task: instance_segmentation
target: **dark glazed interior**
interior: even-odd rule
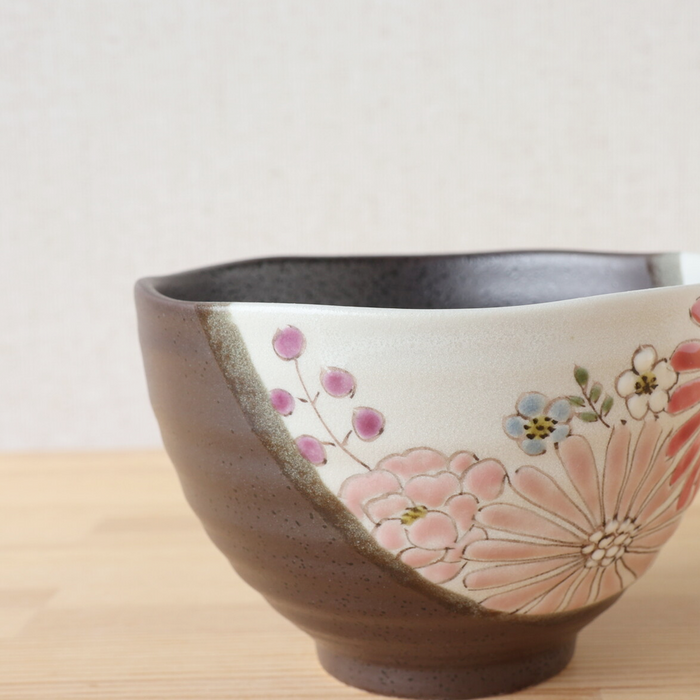
[[[664,279],[669,274],[663,262],[672,256],[537,251],[493,253],[467,255],[323,258],[269,258],[222,265],[170,276],[155,281],[155,288],[165,296],[183,301],[204,302],[265,302],[418,309],[495,307],[538,303],[663,286],[679,281]]]

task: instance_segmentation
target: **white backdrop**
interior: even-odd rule
[[[300,253],[440,252],[514,248],[572,248],[643,251],[700,250],[700,7],[694,0],[508,0],[303,0],[0,0],[0,294],[3,301],[0,340],[0,450],[152,447],[160,444],[140,365],[131,290],[135,278],[246,257]]]

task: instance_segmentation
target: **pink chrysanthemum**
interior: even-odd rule
[[[489,532],[489,539],[470,544],[465,551],[468,558],[484,565],[466,576],[465,585],[487,608],[520,613],[549,613],[579,608],[619,593],[648,569],[677,526],[680,514],[676,508],[680,489],[670,481],[672,468],[666,458],[666,443],[659,420],[651,419],[644,423],[635,446],[631,448],[631,430],[626,424],[614,427],[607,449],[604,464],[597,466],[590,444],[582,436],[572,436],[561,442],[558,452],[568,483],[565,487],[536,467],[523,466],[512,476],[511,485],[517,499],[487,505],[480,510],[476,521]]]

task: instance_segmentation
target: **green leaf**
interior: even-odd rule
[[[589,412],[585,412],[578,414],[578,417],[585,422],[589,422],[590,423],[598,421],[598,417],[595,413]]]
[[[592,388],[590,394],[590,399],[592,403],[597,402],[600,397],[602,393],[602,386],[600,383],[596,382]]]
[[[606,395],[601,408],[602,415],[607,415],[612,408],[614,402],[612,396]]]
[[[577,406],[582,407],[585,405],[585,401],[583,397],[573,395],[567,397],[570,403],[573,405]]]
[[[574,372],[574,376],[577,383],[583,388],[587,385],[589,379],[589,375],[588,371],[584,368],[576,365]]]

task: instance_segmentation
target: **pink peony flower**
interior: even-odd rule
[[[457,576],[466,563],[462,553],[468,544],[484,537],[483,530],[474,527],[474,518],[480,501],[496,498],[502,491],[506,473],[501,463],[494,460],[479,461],[469,452],[459,452],[449,458],[434,450],[419,448],[385,458],[371,471],[349,477],[340,488],[339,497],[347,507],[369,530],[378,543],[434,583],[443,583]]]
[[[544,472],[532,466],[522,466],[510,479],[513,495],[507,501],[486,505],[477,515],[477,523],[488,532],[488,539],[468,544],[465,555],[471,560],[485,565],[466,575],[464,584],[487,608],[510,612],[541,614],[576,609],[617,594],[647,570],[679,523],[680,514],[676,508],[681,489],[670,482],[672,468],[666,458],[666,438],[662,438],[662,424],[654,418],[644,422],[635,445],[631,446],[630,426],[621,424],[613,428],[603,466],[598,467],[588,441],[580,436],[571,436],[560,443],[558,453],[568,484],[565,488]]]

